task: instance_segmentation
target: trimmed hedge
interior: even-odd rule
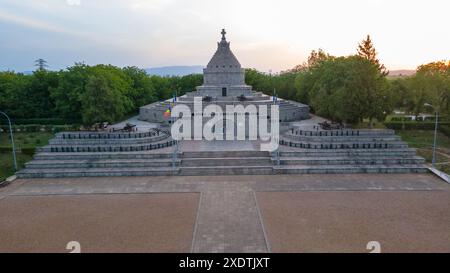
[[[391,122],[397,122],[406,121],[410,121],[413,119],[409,117],[392,117],[390,121]]]
[[[19,152],[23,154],[33,156],[35,154],[36,148],[34,147],[30,147],[32,148],[25,148],[17,149],[16,147],[16,152]],[[12,147],[10,147],[0,146],[0,153],[11,153],[12,151]]]
[[[20,119],[14,119],[13,117],[12,122],[13,123],[17,125],[27,125],[31,124],[40,125],[58,125],[77,124],[82,124],[81,120],[76,119],[72,119],[52,118],[40,118]]]
[[[450,137],[450,126],[448,125],[442,125],[439,127],[439,131],[446,135],[448,137]]]
[[[417,120],[412,120],[412,117],[392,117],[389,122],[403,122],[401,121],[410,122],[433,122],[435,121],[435,117],[422,117],[420,116],[415,119]]]
[[[33,156],[35,154],[36,148],[32,147],[34,148],[23,148],[21,149],[21,153],[26,155]]]
[[[9,153],[13,150],[12,149],[11,147],[0,146],[0,153]]]
[[[384,122],[384,124],[387,128],[397,130],[404,130],[402,129],[409,130],[434,130],[435,126],[435,122],[414,122],[416,121],[410,122],[396,122],[390,121],[388,122]],[[438,127],[446,126],[450,125],[450,123],[448,122],[441,122]]]
[[[30,124],[28,125],[14,125],[13,127],[13,131],[16,132],[51,132],[55,133],[63,131],[76,131],[80,129],[80,125],[44,125],[34,124]],[[4,126],[0,126],[1,131],[5,132],[9,132],[9,126],[3,125]]]

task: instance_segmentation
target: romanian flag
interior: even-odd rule
[[[170,108],[166,110],[163,114],[163,115],[165,118],[169,118],[171,116],[171,112]]]

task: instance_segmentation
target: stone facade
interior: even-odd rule
[[[248,96],[252,95],[252,87],[245,84],[245,71],[235,56],[230,49],[230,42],[227,42],[225,36],[226,32],[222,29],[222,39],[218,44],[218,48],[206,67],[203,71],[204,78],[204,82],[202,86],[197,87],[197,95],[202,96],[209,96],[214,98],[223,97],[236,97],[241,95]]]

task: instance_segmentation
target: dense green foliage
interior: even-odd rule
[[[376,66],[368,60],[358,56],[351,56],[347,57],[330,58],[311,68],[299,77],[302,79],[297,86],[299,87],[298,97],[307,98],[310,105],[317,114],[338,121],[350,123],[356,123],[365,118],[372,119],[376,118],[382,120],[387,113],[391,110],[391,99],[388,91],[386,79],[383,77]]]
[[[80,129],[80,126],[75,124],[71,125],[46,125],[32,124],[29,124],[25,125],[13,125],[12,128],[13,132],[51,132],[55,133],[63,131],[76,131]],[[9,132],[9,126],[5,125],[1,125],[0,128],[4,132]]]
[[[80,62],[66,69],[56,72],[50,71],[40,68],[31,75],[26,75],[9,71],[0,73],[0,109],[8,113],[14,121],[17,120],[21,123],[50,124],[60,124],[82,122],[87,125],[105,121],[112,122],[120,120],[131,113],[136,112],[140,106],[171,97],[175,92],[180,95],[193,90],[197,86],[202,84],[202,75],[190,75],[182,77],[168,77],[150,76],[143,70],[133,67],[120,68],[109,65],[88,66]],[[37,118],[42,121],[35,122]],[[55,118],[57,122],[51,123]]]
[[[437,110],[444,119],[448,120],[448,116],[450,115],[450,62],[440,61],[442,62],[435,62],[424,65],[418,67],[415,75],[407,78],[398,78],[390,80],[390,86],[392,94],[395,96],[396,108],[404,109],[407,112],[417,115],[420,113],[425,112],[433,113]],[[434,107],[428,106],[425,104],[430,104]]]

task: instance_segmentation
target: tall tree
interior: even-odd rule
[[[381,62],[377,59],[377,53],[372,41],[370,37],[370,35],[367,35],[366,39],[361,41],[357,49],[358,55],[368,60],[377,66],[382,76],[385,76],[389,73],[383,64],[379,63]]]
[[[321,62],[331,58],[333,58],[333,56],[327,53],[323,50],[319,48],[317,51],[313,49],[308,57],[307,61],[302,64],[296,66],[292,69],[289,71],[294,72],[303,72],[317,65]]]
[[[450,113],[450,62],[441,61],[439,62],[434,62],[419,66],[414,77],[411,78],[411,88],[416,99],[416,112],[417,114],[424,110],[431,110],[429,109],[423,109],[423,103],[431,103],[437,111],[444,113]]]
[[[86,87],[86,91],[82,96],[82,115],[84,124],[89,125],[100,122],[114,122],[120,120],[127,112],[127,99],[119,89],[115,87],[105,75],[94,75],[89,77]]]
[[[81,97],[84,93],[89,76],[92,72],[90,67],[82,63],[75,63],[74,65],[59,73],[58,87],[51,91],[51,96],[55,102],[55,110],[58,116],[59,117],[67,119],[82,120],[81,111]]]
[[[47,61],[43,60],[45,59],[40,58],[35,61],[35,65],[38,69],[40,71],[46,70],[46,69],[48,66]]]
[[[367,118],[372,121],[374,118],[383,119],[385,115],[391,111],[391,101],[388,90],[385,77],[381,77],[377,66],[366,59],[359,56],[349,56],[330,59],[322,62],[302,75],[301,79],[304,85],[302,88],[309,91],[308,96],[311,106],[316,113],[334,120],[352,123],[360,122],[363,118]]]
[[[153,102],[157,100],[157,96],[154,87],[150,78],[146,73],[145,70],[134,67],[126,67],[121,70],[132,80],[132,89],[129,95],[133,102],[136,108]]]

